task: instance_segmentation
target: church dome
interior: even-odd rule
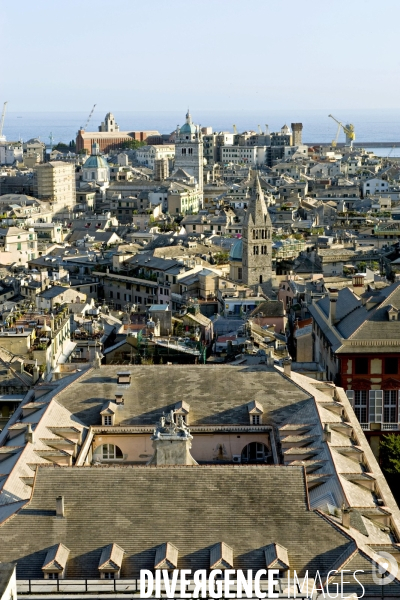
[[[243,244],[242,239],[238,239],[232,246],[230,251],[229,258],[230,261],[242,261]]]
[[[98,155],[91,155],[85,162],[83,166],[84,168],[95,169],[99,169],[103,168],[108,169],[108,164],[104,158]]]
[[[185,123],[180,129],[180,134],[188,134],[190,135],[196,133],[196,128],[194,124],[192,123]]]
[[[196,127],[192,122],[191,116],[189,112],[189,110],[186,115],[186,122],[180,129],[180,134],[185,135],[191,135],[196,133]]]

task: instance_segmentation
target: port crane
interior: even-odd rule
[[[82,127],[80,128],[86,131],[88,125],[90,121],[93,114],[94,110],[96,106],[96,104],[94,104],[92,109],[89,115],[84,127]]]
[[[342,128],[346,136],[346,146],[352,147],[355,139],[355,130],[353,124],[349,124],[343,125],[343,123],[338,120],[331,114],[327,115],[334,120],[338,125],[338,127],[335,139],[332,142],[332,147],[336,147],[337,145],[339,134]]]
[[[3,136],[3,127],[5,118],[6,108],[8,103],[6,100],[3,105],[3,109],[0,122],[0,141],[5,141],[5,136]]]

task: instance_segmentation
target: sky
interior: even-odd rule
[[[69,0],[65,1],[43,0],[0,0],[0,105],[7,99],[9,111],[89,111],[95,102],[99,111],[169,111],[181,106],[205,110],[256,110],[263,106],[273,109],[397,109],[400,103],[398,24],[400,20],[400,0],[268,0]]]

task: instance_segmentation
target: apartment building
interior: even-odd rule
[[[54,203],[60,207],[68,207],[72,208],[75,204],[76,200],[75,175],[75,168],[73,164],[57,161],[52,161],[47,163],[37,165],[34,169],[36,177],[36,194],[39,199],[48,201]]]

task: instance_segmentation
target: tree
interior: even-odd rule
[[[219,252],[214,255],[215,262],[218,266],[219,265],[227,263],[229,258],[229,253],[227,252]]]
[[[131,150],[135,150],[141,147],[146,145],[145,142],[144,142],[137,140],[133,140],[129,141],[126,141],[121,144],[121,148],[124,149]]]
[[[400,474],[400,436],[392,433],[386,435],[381,439],[379,453],[382,470],[391,474]]]
[[[61,152],[67,152],[70,150],[70,146],[61,142],[52,148],[54,149],[52,150],[57,150]]]

